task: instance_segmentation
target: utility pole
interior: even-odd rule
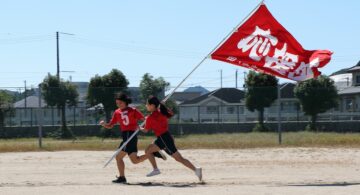
[[[39,100],[38,105],[37,119],[38,121],[38,140],[39,148],[42,148],[42,139],[43,135],[41,134],[43,134],[42,130],[43,120],[43,114],[41,102],[42,98],[41,89],[42,85],[40,84],[39,83],[39,87],[38,102]]]
[[[27,106],[27,92],[26,79],[24,82],[24,98],[25,96],[24,100],[25,102],[24,103],[25,105],[24,106],[26,110]]]
[[[246,74],[247,74],[244,70],[243,75],[244,73],[244,82],[243,87],[245,92],[246,84]]]
[[[278,142],[280,146],[282,143],[282,126],[281,122],[282,124],[281,113],[281,90],[286,87],[289,83],[285,83],[282,87],[280,83],[278,83],[277,90],[277,98],[278,114]]]
[[[238,71],[236,68],[235,77],[235,86],[237,90],[238,87]]]
[[[56,40],[57,56],[57,77],[60,81],[60,63],[59,48],[59,34],[71,35],[75,35],[74,34],[61,32],[57,31],[56,34]]]
[[[221,68],[220,73],[221,85],[221,89],[223,86],[223,79],[222,74],[222,70]]]
[[[56,35],[56,40],[57,54],[57,77],[59,81],[60,79],[60,69],[59,54],[59,33],[57,30]]]

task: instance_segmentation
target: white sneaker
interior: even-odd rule
[[[202,168],[198,167],[200,168],[196,168],[195,171],[196,176],[199,178],[199,181],[202,181]]]
[[[150,177],[157,175],[159,175],[161,173],[159,169],[154,169],[154,170],[145,176]]]

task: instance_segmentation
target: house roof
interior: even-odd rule
[[[331,74],[330,76],[332,76],[344,74],[348,73],[349,68],[346,68],[342,69]]]
[[[196,104],[210,97],[215,97],[220,99],[228,103],[239,103],[241,99],[243,99],[245,96],[245,92],[237,89],[235,88],[221,88],[216,90],[205,94],[196,98],[186,101],[179,105],[181,105]]]
[[[242,98],[243,100],[245,96],[245,92],[241,90],[239,90],[235,88],[221,88],[198,97],[184,102],[179,105],[185,105],[196,104],[210,97],[215,97],[220,99],[228,103],[239,103]],[[293,83],[284,83],[280,85],[281,91],[281,98],[295,98],[294,92],[295,84]]]
[[[358,71],[360,70],[360,60],[356,65],[349,68],[345,68],[335,72],[330,75],[331,76],[333,76],[343,74],[349,73],[353,72]]]
[[[347,72],[349,73],[350,72],[356,72],[360,70],[360,65],[357,65],[349,69],[348,70]],[[358,62],[358,64],[359,64],[359,63]]]
[[[26,99],[26,107],[29,108],[38,108],[39,106],[39,98],[36,96],[28,96]],[[22,99],[22,100],[15,102],[14,105],[15,108],[25,108],[25,99]],[[41,106],[43,107],[47,106],[47,105],[43,99],[41,101]]]
[[[177,101],[182,102],[186,101],[191,100],[200,96],[202,92],[176,92],[170,97],[173,99]]]
[[[295,98],[294,92],[295,84],[293,83],[284,83],[280,85],[281,93],[280,91],[281,95],[281,98]]]

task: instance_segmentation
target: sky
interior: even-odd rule
[[[114,68],[121,70],[130,82],[129,86],[138,86],[142,76],[147,72],[156,77],[162,76],[174,87],[239,23],[252,11],[260,1],[256,0],[154,0],[150,1],[122,0],[64,0],[60,1],[38,0],[0,0],[0,16],[1,20],[0,37],[0,88],[17,89],[27,83],[28,87],[36,87],[48,73],[56,75],[56,30],[60,32],[60,74],[62,79],[76,81],[88,81],[97,74],[102,75],[109,73]],[[272,14],[302,45],[306,49],[328,49],[334,52],[332,61],[328,65],[321,69],[322,73],[328,75],[340,69],[354,66],[360,59],[360,14],[360,1],[354,0],[339,1],[319,0],[314,1],[306,0],[298,1],[266,0],[265,3]],[[180,91],[188,87],[201,85],[211,90],[221,87],[220,73],[223,75],[223,87],[235,87],[235,71],[239,72],[238,85],[242,86],[247,69],[221,62],[207,59],[179,89]],[[290,80],[281,79],[282,83]]]

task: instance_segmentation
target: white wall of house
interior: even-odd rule
[[[199,122],[203,123],[222,122],[237,122],[256,121],[258,118],[258,111],[252,112],[246,109],[245,104],[243,101],[236,104],[230,104],[223,101],[215,97],[209,97],[209,98],[197,104],[187,105],[183,105],[179,107],[179,118],[181,122]],[[295,119],[303,115],[303,113],[297,109],[298,101],[295,99],[282,99],[281,111],[284,116],[282,117],[289,117]],[[271,107],[265,109],[264,114],[266,120],[273,121],[277,119],[278,108],[276,100]]]
[[[341,74],[330,76],[331,79],[335,82],[335,86],[336,86],[338,90],[341,90],[348,87],[352,86],[353,81],[353,77],[352,73],[344,73],[346,74]]]

